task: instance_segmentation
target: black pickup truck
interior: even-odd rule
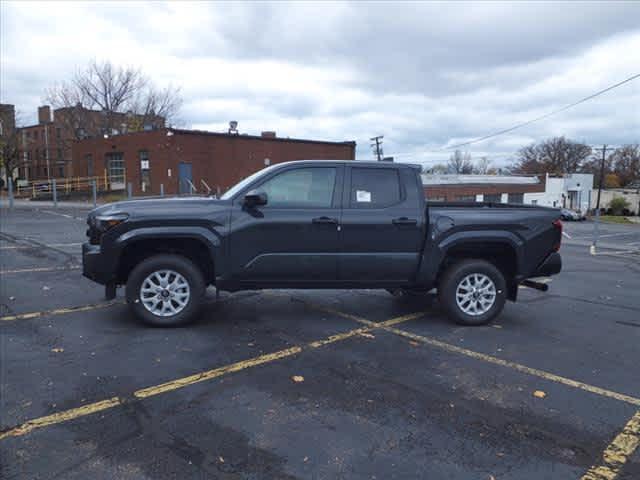
[[[270,288],[386,289],[393,292],[422,293],[437,287],[441,306],[454,321],[467,325],[485,324],[502,311],[506,299],[516,300],[519,284],[541,289],[547,287],[530,279],[559,273],[561,268],[560,245],[562,230],[559,210],[532,206],[485,203],[427,203],[417,167],[405,164],[324,160],[282,163],[261,170],[232,187],[219,199],[198,197],[149,199],[114,203],[94,209],[87,218],[89,242],[83,245],[83,275],[106,286],[107,298],[114,298],[118,285],[126,285],[126,300],[136,314],[150,325],[180,325],[195,317],[208,284],[225,291]]]

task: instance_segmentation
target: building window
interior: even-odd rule
[[[523,204],[524,202],[524,194],[522,193],[509,193],[508,196],[508,203],[519,204]]]
[[[63,178],[64,176],[64,165],[59,165],[58,168],[58,173],[60,178]]]
[[[537,205],[538,204],[538,200],[534,199],[535,200],[531,200],[531,204],[533,205]]]
[[[38,139],[38,132],[36,129],[33,133],[33,137],[35,141],[36,140]]]
[[[63,160],[63,155],[62,150],[63,149],[59,148],[57,150],[57,156],[58,160]]]
[[[401,198],[400,183],[397,169],[379,168],[357,168],[353,167],[351,173],[350,208],[384,208],[390,206],[399,202]]]
[[[459,195],[457,196],[456,197],[456,201],[469,202],[475,202],[476,196],[474,195]]]
[[[89,177],[93,177],[94,175],[94,163],[92,154],[87,154],[85,155],[85,159],[87,166],[87,176]]]
[[[61,129],[62,128],[58,127],[56,129],[56,138],[59,139],[61,138]]]
[[[483,199],[484,202],[488,202],[499,203],[501,202],[502,194],[500,193],[496,193],[498,194],[484,194]]]
[[[140,180],[140,187],[143,193],[151,190],[150,171],[150,167],[149,152],[145,150],[139,151],[140,173],[141,171]]]

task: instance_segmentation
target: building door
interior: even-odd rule
[[[187,194],[191,193],[191,186],[193,182],[192,173],[192,163],[179,162],[179,194]]]
[[[123,190],[125,187],[125,168],[123,154],[120,152],[116,153],[111,153],[107,154],[107,168],[110,186],[111,190]]]

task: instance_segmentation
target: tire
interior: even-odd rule
[[[191,321],[200,309],[206,287],[202,273],[192,261],[180,255],[166,254],[161,254],[147,258],[134,267],[128,278],[126,286],[126,297],[128,305],[136,316],[148,325],[164,327],[172,327],[184,325]],[[153,296],[153,290],[159,293]],[[141,291],[144,285],[146,292]]]
[[[506,299],[506,281],[501,271],[489,262],[484,260],[468,259],[453,264],[445,271],[438,285],[438,295],[440,303],[450,319],[461,325],[470,326],[486,325],[503,310]],[[468,295],[467,300],[461,295]],[[457,302],[459,293],[461,301]]]

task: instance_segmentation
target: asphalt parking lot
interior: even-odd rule
[[[104,302],[102,289],[80,275],[80,244],[84,239],[86,209],[19,208],[2,211],[0,243],[1,298],[0,325],[0,478],[185,479],[189,478],[254,479],[615,479],[640,479],[640,256],[632,244],[640,239],[640,226],[608,225],[601,230],[598,255],[589,255],[591,223],[568,224],[569,236],[562,248],[564,268],[546,293],[521,288],[519,303],[510,303],[494,324],[475,328],[458,327],[445,319],[434,297],[397,299],[382,291],[273,291],[209,294],[208,304],[196,324],[180,329],[147,328],[137,323],[122,302],[122,291],[114,302]]]

